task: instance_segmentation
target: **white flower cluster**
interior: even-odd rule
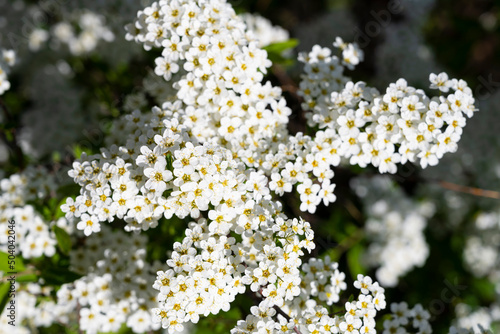
[[[33,68],[40,64],[62,59],[70,55],[78,57],[91,53],[98,54],[100,60],[104,60],[112,66],[131,60],[132,56],[138,56],[140,48],[135,48],[122,38],[115,38],[115,36],[123,34],[123,27],[142,5],[139,1],[112,0],[102,1],[63,1],[35,2],[23,0],[10,1],[0,0],[0,22],[5,42],[10,43],[12,48],[16,49],[21,58],[29,59],[26,64]],[[21,75],[29,77],[31,71],[26,71]],[[36,57],[29,56],[37,51]]]
[[[383,325],[384,329],[383,334],[402,333],[430,334],[433,332],[429,322],[430,317],[430,313],[419,304],[415,305],[412,309],[409,309],[408,305],[405,301],[400,303],[391,303],[390,308],[391,312],[390,319],[384,321]]]
[[[494,333],[491,330],[487,329],[482,326],[478,324],[477,324],[472,327],[468,328],[459,327],[451,326],[449,332],[447,333],[452,334],[490,334]]]
[[[304,64],[304,72],[301,76],[301,80],[298,93],[303,99],[302,106],[303,110],[310,110],[314,112],[306,114],[309,126],[313,127],[317,125],[321,128],[325,128],[332,122],[336,121],[337,115],[332,112],[332,117],[328,115],[332,102],[331,98],[333,93],[338,92],[345,88],[350,79],[344,75],[345,67],[352,69],[364,59],[364,53],[356,44],[346,43],[338,36],[333,46],[342,50],[341,58],[332,54],[332,49],[315,45],[310,52],[300,52],[298,60]],[[358,87],[351,99],[362,97],[361,92]],[[354,88],[352,84],[347,87]]]
[[[500,307],[498,301],[487,308],[483,307],[473,310],[472,310],[470,306],[465,304],[458,304],[455,309],[457,319],[454,321],[455,325],[450,328],[450,334],[490,334],[494,333],[491,329],[496,327],[497,329],[500,324]]]
[[[281,307],[300,293],[300,282],[299,269],[301,262],[298,256],[303,255],[303,248],[310,250],[315,247],[312,242],[313,234],[307,222],[295,219],[288,219],[282,214],[278,213],[272,202],[263,202],[258,204],[251,201],[243,208],[243,212],[232,224],[227,222],[222,213],[208,212],[213,220],[200,219],[196,222],[191,222],[182,243],[175,243],[171,259],[166,262],[170,268],[166,271],[159,271],[154,287],[160,291],[158,298],[161,304],[154,312],[164,328],[168,328],[170,333],[183,328],[182,323],[190,321],[196,323],[201,315],[217,314],[220,310],[228,311],[232,302],[237,294],[244,293],[248,285],[250,290],[263,298],[258,308],[262,312],[269,313],[273,306]],[[234,237],[228,236],[233,231],[241,235],[242,241],[238,242]],[[221,230],[221,224],[228,227]]]
[[[308,114],[308,125],[335,130],[332,141],[337,142],[339,155],[349,160],[351,164],[365,167],[370,164],[378,168],[381,173],[396,173],[398,163],[419,162],[422,168],[436,165],[441,157],[448,152],[455,152],[467,117],[471,117],[476,110],[471,90],[463,80],[449,79],[446,73],[430,74],[431,89],[437,89],[442,93],[454,92],[442,96],[429,98],[424,91],[410,86],[403,78],[388,86],[384,95],[362,82],[354,83],[342,74],[344,65],[352,69],[362,58],[360,52],[351,44],[345,44],[339,38],[335,44],[343,51],[343,62],[336,56],[331,56],[331,49],[316,47],[307,55],[303,54],[300,59],[306,63],[299,94],[304,97],[303,108],[313,112]]]
[[[361,197],[367,218],[365,229],[367,238],[370,242],[365,259],[368,266],[381,266],[377,269],[376,276],[383,286],[393,286],[397,285],[399,277],[403,276],[416,266],[423,266],[429,254],[429,248],[425,240],[424,231],[427,225],[427,221],[434,213],[434,206],[429,202],[416,203],[403,193],[402,189],[398,187],[389,179],[383,176],[368,178],[360,178],[353,180],[352,186],[358,196]]]
[[[334,173],[331,167],[339,165],[340,159],[336,151],[335,143],[332,143],[329,135],[332,134],[328,131],[317,131],[314,139],[299,132],[294,136],[289,136],[288,143],[279,145],[277,153],[271,156],[267,156],[262,168],[270,174],[269,188],[278,195],[282,195],[286,192],[291,192],[294,185],[296,185],[296,189],[300,196],[300,210],[312,213],[316,212],[316,208],[322,201],[325,206],[335,201],[336,197],[333,193],[335,185],[331,183]]]
[[[265,160],[266,154],[276,151],[278,142],[287,137],[286,125],[291,111],[287,106],[279,88],[273,87],[268,83],[262,85],[263,76],[271,64],[267,57],[267,53],[260,49],[253,33],[246,31],[244,21],[236,15],[230,5],[223,0],[205,1],[182,1],[158,1],[138,13],[138,21],[128,27],[127,38],[142,43],[147,50],[153,47],[162,48],[162,56],[156,59],[156,73],[169,81],[174,73],[182,73],[181,79],[173,84],[178,91],[177,98],[185,105],[179,118],[181,123],[189,127],[193,135],[203,142],[213,142],[229,148],[250,167],[259,167]]]
[[[352,334],[367,333],[375,333],[375,316],[378,311],[385,308],[385,299],[384,290],[368,276],[359,275],[353,286],[361,291],[356,300],[345,303],[345,314],[341,316],[335,315],[330,315],[328,309],[314,299],[310,299],[313,295],[330,305],[334,300],[338,301],[340,291],[347,289],[344,280],[345,275],[337,270],[337,263],[331,262],[328,258],[323,261],[314,259],[303,265],[304,272],[301,293],[299,298],[290,303],[285,304],[284,313],[277,313],[275,309],[261,305],[252,307],[251,314],[247,316],[245,320],[238,321],[237,326],[230,332],[234,334],[247,333],[281,333],[285,334],[299,333],[306,334],[329,333],[348,333]],[[276,316],[276,320],[272,317]]]
[[[105,151],[99,161],[75,163],[70,175],[82,185],[82,194],[74,201],[69,199],[62,209],[69,219],[79,216],[77,227],[87,235],[100,230],[100,221],[113,220],[115,216],[128,222],[127,230],[147,229],[155,226],[162,217],[169,219],[174,215],[180,218],[192,217],[199,220],[192,223],[182,244],[177,244],[168,265],[173,269],[161,273],[155,286],[160,290],[159,300],[165,303],[156,313],[165,328],[177,329],[182,326],[182,322],[192,321],[196,322],[200,314],[217,313],[220,309],[227,310],[235,294],[245,292],[245,285],[250,285],[252,290],[257,291],[271,279],[272,283],[279,281],[283,286],[278,291],[273,283],[261,291],[271,305],[293,298],[299,292],[291,292],[299,283],[297,275],[303,248],[310,249],[314,248],[312,231],[307,223],[296,219],[287,219],[280,211],[280,204],[271,201],[266,178],[263,173],[244,168],[243,164],[235,161],[230,151],[207,144],[203,146],[193,146],[185,127],[173,121],[163,121],[163,135],[154,135],[149,141],[146,136],[140,135],[136,154],[122,148],[117,153],[128,160],[116,156],[114,160],[104,158],[113,154]],[[231,232],[243,237],[242,242],[236,242],[235,237],[227,237]],[[201,214],[208,210],[207,219]],[[216,274],[220,276],[217,280],[211,280]],[[163,112],[158,108],[155,113]]]
[[[208,147],[195,147],[190,142],[195,141],[187,132],[185,127],[179,124],[175,118],[171,121],[163,120],[166,112],[156,107],[153,113],[147,114],[133,113],[127,116],[129,126],[123,130],[130,134],[124,147],[111,146],[110,150],[102,149],[103,154],[89,157],[84,163],[74,162],[69,174],[81,187],[81,195],[74,200],[70,198],[61,208],[68,219],[78,218],[77,228],[83,230],[86,235],[100,231],[100,222],[113,221],[115,217],[123,219],[128,223],[126,230],[145,230],[156,226],[159,219],[163,217],[170,218],[175,214],[183,218],[198,209],[207,210],[208,200],[200,204],[199,199],[206,200],[207,192],[214,193],[208,186],[211,180],[205,184],[204,178],[214,176],[194,169],[195,165],[199,168],[209,168],[207,160],[202,161],[208,165],[197,165],[200,154]],[[185,184],[192,186],[200,181],[200,188],[206,187],[205,192],[200,192],[195,189],[187,189]],[[216,162],[211,161],[210,172],[217,171]],[[169,187],[168,201],[162,194]],[[212,180],[212,185],[221,183],[225,180]],[[188,164],[184,165],[182,161],[187,153]],[[188,146],[196,156],[191,158]],[[156,133],[151,127],[156,124]],[[185,197],[189,193],[195,197]],[[181,154],[180,146],[185,148]],[[225,168],[232,168],[225,164]],[[115,131],[122,130],[118,127]],[[190,165],[190,160],[194,165]]]
[[[245,13],[240,15],[247,27],[247,30],[255,35],[255,38],[258,42],[258,46],[263,47],[275,43],[287,41],[289,39],[289,35],[288,31],[278,26],[273,26],[271,21],[257,14],[251,13]]]
[[[383,324],[384,329],[383,334],[404,333],[429,334],[433,332],[431,325],[430,327],[431,314],[423,308],[421,304],[416,304],[411,310],[405,301],[400,303],[392,303],[390,306],[391,313]],[[492,334],[491,328],[493,324],[497,324],[500,320],[500,307],[495,306],[488,309],[482,308],[472,312],[469,306],[464,304],[458,304],[456,307],[457,319],[454,320],[455,325],[449,327],[448,334]]]
[[[30,283],[16,286],[16,312],[16,333],[31,333],[33,327],[48,327],[55,323],[66,325],[78,323],[79,328],[90,334],[100,332],[117,332],[123,325],[129,328],[135,333],[142,333],[160,328],[159,324],[152,322],[153,314],[151,310],[157,303],[155,290],[151,287],[159,264],[155,262],[154,267],[145,260],[147,237],[139,235],[128,235],[122,231],[113,231],[105,226],[101,233],[86,239],[84,247],[73,249],[70,253],[70,269],[84,276],[70,283],[64,284],[55,292],[41,280],[37,283]],[[12,327],[8,324],[9,318],[3,313],[0,325],[0,332],[6,332]]]
[[[89,53],[96,49],[97,46],[101,40],[108,42],[113,41],[115,37],[112,31],[106,26],[104,17],[93,12],[89,11],[82,11],[73,14],[78,27],[78,31],[74,30],[72,22],[68,21],[63,21],[56,24],[52,29],[51,33],[57,42],[67,46],[72,55],[79,56]],[[47,38],[40,35],[43,38]]]
[[[146,261],[146,245],[148,240],[146,236],[137,234],[129,235],[122,231],[113,231],[105,225],[100,233],[86,239],[85,247],[70,251],[70,266],[72,270],[84,276],[71,283],[63,284],[57,292],[57,300],[51,312],[53,319],[65,324],[78,319],[80,328],[90,334],[100,332],[117,332],[124,324],[135,333],[142,333],[157,329],[161,326],[152,322],[153,314],[150,310],[157,304],[155,291],[151,287],[158,264],[154,267]],[[79,306],[79,315],[72,312]]]
[[[338,271],[338,263],[332,262],[329,256],[326,256],[325,259],[310,258],[308,262],[302,265],[302,270],[301,277],[302,281],[300,285],[302,289],[299,298],[300,301],[294,301],[295,304],[307,304],[308,300],[315,298],[329,306],[339,301],[341,291],[346,290],[347,286],[345,282],[345,273]]]
[[[0,180],[0,251],[7,252],[9,248],[9,221],[14,220],[16,246],[24,258],[35,258],[44,255],[50,257],[55,254],[55,250],[56,240],[50,228],[51,224],[56,224],[62,227],[67,225],[66,219],[61,219],[56,222],[45,222],[42,216],[36,212],[33,206],[26,203],[46,196],[55,189],[55,185],[53,177],[44,169],[37,170],[32,167],[28,167],[23,173],[17,174],[13,174],[8,178]]]
[[[14,50],[9,50],[0,48],[0,95],[4,94],[8,90],[9,90],[11,85],[9,81],[7,76],[11,68],[15,65],[16,61],[16,55]]]
[[[480,277],[487,276],[496,286],[500,293],[500,211],[487,213],[482,211],[477,217],[474,222],[473,228],[466,241],[466,245],[464,251],[464,259],[469,269],[475,276]]]
[[[56,185],[54,177],[44,168],[36,168],[32,166],[28,166],[24,171],[18,174],[12,174],[7,178],[0,180],[0,187],[1,191],[0,196],[0,212],[3,213],[8,209],[17,206],[24,206],[27,202],[32,201],[38,198],[42,198],[49,195],[51,192],[55,191]]]
[[[309,122],[322,128],[314,138],[301,134],[289,136],[286,127],[291,111],[278,88],[262,83],[267,68],[271,65],[254,34],[246,30],[245,23],[224,0],[161,0],[139,12],[137,21],[128,27],[127,39],[142,43],[145,49],[161,48],[161,57],[156,59],[155,74],[169,82],[177,92],[174,100],[167,85],[150,86],[159,105],[147,114],[136,110],[117,121],[102,153],[74,162],[70,175],[81,187],[80,195],[60,207],[86,236],[106,229],[100,223],[124,220],[128,231],[147,230],[174,216],[190,220],[184,240],[175,244],[166,270],[158,270],[154,288],[158,290],[159,307],[154,310],[152,319],[170,332],[181,330],[186,322],[196,323],[200,317],[228,310],[236,295],[249,289],[261,302],[247,319],[239,322],[233,332],[291,332],[374,333],[376,312],[385,307],[384,289],[367,277],[360,276],[354,285],[362,291],[357,301],[347,303],[345,316],[330,316],[321,302],[328,306],[340,300],[339,293],[346,288],[343,275],[330,260],[312,260],[299,271],[303,249],[314,249],[313,234],[309,224],[300,219],[288,219],[281,211],[281,204],[272,200],[271,190],[280,195],[296,186],[302,203],[300,209],[314,213],[321,200],[326,204],[334,201],[331,166],[337,166],[343,156],[362,166],[373,164],[383,171],[394,171],[396,163],[403,159],[414,161],[424,148],[439,156],[451,149],[465,121],[462,112],[473,112],[473,99],[465,83],[436,77],[436,86],[444,91],[450,87],[458,91],[446,98],[429,99],[423,92],[407,86],[403,80],[389,87],[385,96],[359,82],[354,84],[342,75],[343,67],[352,68],[364,58],[361,50],[338,39],[335,45],[342,50],[342,60],[331,56],[331,51],[317,47],[301,58],[306,62],[306,75],[300,86],[306,109],[313,109]],[[81,316],[89,321],[82,325],[91,332],[110,318],[89,306]],[[127,110],[146,107],[145,96],[139,93],[128,97]],[[124,324],[125,318],[112,313],[113,320]],[[421,233],[423,223],[416,218],[415,230]],[[397,121],[404,118],[406,128],[401,131]],[[441,128],[447,123],[449,129],[441,139]],[[418,129],[422,123],[427,126],[426,131]],[[396,145],[405,153],[395,153]]]
[[[37,299],[33,292],[22,290],[21,291],[18,282],[16,285],[16,321],[15,334],[30,334],[34,332],[31,327],[26,325],[26,323],[31,323],[36,326],[43,326],[46,313],[44,312],[47,308],[52,306],[53,304],[49,302],[42,302],[37,305]],[[9,310],[5,306],[0,315],[0,332],[5,333],[13,332],[12,331],[13,326],[7,322],[11,320],[8,316]],[[43,291],[36,291],[37,295],[46,296],[48,293],[40,293]]]

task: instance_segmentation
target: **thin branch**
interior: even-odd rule
[[[261,286],[258,292],[259,292],[260,296],[257,295],[256,292],[246,291],[246,294],[250,296],[256,303],[260,303],[264,298],[262,296],[262,292],[263,290]],[[277,312],[277,313],[281,315],[288,321],[291,319],[281,308],[276,305],[272,306]],[[294,326],[294,331],[298,334],[302,334],[297,327],[298,326]]]
[[[7,273],[4,273],[4,275],[6,274],[9,276],[5,276],[0,279],[0,283],[4,283],[6,282],[12,277],[16,278],[19,277],[27,275],[35,274],[36,275],[40,275],[40,271],[34,270],[33,269],[35,268],[30,268],[27,270],[14,274],[11,275]]]
[[[272,72],[279,81],[280,81],[282,90],[290,93],[299,101],[303,100],[302,99],[298,94],[297,95],[298,87],[295,82],[286,72],[281,66],[277,65],[273,65],[272,68]]]
[[[342,241],[333,249],[340,252],[339,255],[343,253],[359,242],[363,237],[364,235],[364,231],[361,227],[354,232],[354,233],[350,235],[346,238],[342,240]]]
[[[495,199],[500,199],[500,192],[489,190],[482,189],[474,187],[471,187],[460,185],[445,181],[437,181],[437,184],[446,189],[450,190],[469,194],[480,197],[483,197]]]
[[[361,222],[363,221],[363,216],[362,214],[352,201],[348,200],[345,205],[345,207],[349,213],[356,221]]]
[[[277,312],[277,313],[281,315],[288,321],[291,319],[281,308],[275,305],[273,307]],[[294,326],[294,330],[297,334],[301,334],[302,333],[298,330],[297,326]]]
[[[80,316],[81,318],[80,313],[81,307],[79,302],[77,300],[76,314],[77,312],[77,321],[78,329],[77,329],[79,334],[83,334],[83,332],[81,328],[80,327]]]

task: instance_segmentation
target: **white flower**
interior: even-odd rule
[[[100,225],[99,221],[97,217],[93,215],[91,216],[85,213],[81,215],[80,220],[76,226],[78,230],[82,230],[86,236],[88,236],[93,233],[96,233],[100,231]]]
[[[162,157],[159,157],[153,168],[144,168],[144,175],[149,178],[145,185],[147,189],[154,190],[156,194],[160,195],[166,190],[167,186],[167,182],[173,179],[173,175],[171,171],[166,170],[166,159]]]

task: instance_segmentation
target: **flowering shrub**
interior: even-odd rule
[[[14,46],[16,50],[0,49],[0,101],[5,172],[0,175],[0,269],[2,273],[0,329],[7,332],[14,324],[19,332],[63,333],[377,333],[432,333],[433,324],[450,333],[475,332],[494,326],[500,318],[491,288],[499,290],[497,263],[498,215],[484,212],[473,219],[466,237],[460,236],[465,248],[463,271],[471,271],[482,297],[471,302],[454,276],[445,275],[445,289],[425,308],[418,289],[434,292],[436,288],[420,286],[435,246],[440,234],[450,230],[451,223],[430,238],[433,218],[451,217],[450,207],[436,205],[422,178],[389,179],[408,166],[414,171],[436,165],[456,153],[467,122],[478,110],[472,88],[462,79],[451,79],[446,72],[427,74],[431,85],[418,88],[397,77],[381,92],[364,81],[355,81],[346,75],[365,60],[365,52],[356,44],[332,35],[332,49],[318,45],[295,55],[292,49],[299,43],[284,29],[255,14],[242,13],[225,0],[162,0],[145,5],[130,1],[93,2],[80,7],[77,3],[8,4],[0,19],[10,20],[30,12],[51,17]],[[480,193],[481,189],[440,182],[449,189]],[[457,319],[439,317],[448,307],[456,306]],[[103,14],[118,9],[116,20]],[[428,97],[426,89],[437,91],[438,96]],[[436,312],[435,301],[444,309]],[[293,68],[296,59],[302,66]]]

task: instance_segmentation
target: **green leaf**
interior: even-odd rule
[[[35,282],[39,281],[38,280],[38,276],[35,274],[26,274],[28,275],[24,275],[16,277],[16,281],[20,283]]]
[[[6,282],[8,283],[4,283],[0,284],[0,312],[1,314],[3,310],[8,301],[8,293],[10,289],[10,282]]]
[[[294,64],[294,60],[290,59],[288,59],[279,54],[271,53],[269,54],[268,55],[268,59],[274,64],[278,64],[283,66],[286,67],[292,66]]]
[[[61,218],[65,216],[65,213],[61,210],[61,206],[66,203],[67,199],[68,198],[63,198],[57,205],[54,209],[54,215],[53,220],[57,221],[60,217]]]
[[[69,183],[71,184],[67,184],[60,186],[57,190],[57,194],[60,198],[64,198],[64,203],[60,203],[63,204],[66,202],[66,198],[69,197],[74,197],[78,195],[79,193],[80,187],[78,184],[74,183]]]
[[[286,58],[284,55],[284,52],[295,47],[299,43],[297,39],[290,39],[284,42],[272,43],[262,48],[267,51],[269,60],[274,64],[279,64],[285,66],[289,66],[294,64],[294,60]]]
[[[76,159],[80,159],[81,157],[84,152],[88,155],[91,155],[91,150],[87,148],[85,148],[79,145],[74,145],[73,148],[73,154]]]
[[[52,213],[51,209],[47,206],[43,206],[42,209],[41,213],[45,221],[51,221],[52,219]]]
[[[9,259],[9,254],[4,252],[0,252],[0,271],[2,271],[6,273],[11,272],[17,272],[15,273],[21,272],[25,270],[25,266],[22,260],[19,256],[15,255],[15,259]],[[8,262],[11,261],[11,263]],[[10,266],[12,265],[13,267]]]
[[[56,151],[55,150],[52,154],[52,161],[56,162],[60,162],[61,160],[61,156],[60,152]]]
[[[358,274],[365,274],[365,270],[363,266],[361,264],[361,257],[363,252],[363,248],[362,245],[358,244],[353,247],[347,252],[347,261],[350,271],[352,279],[356,279]]]
[[[67,255],[71,249],[72,245],[71,237],[69,235],[65,230],[55,225],[54,224],[53,228],[59,248],[60,248],[61,252]]]
[[[298,39],[293,39],[293,38],[283,42],[272,43],[262,48],[265,50],[270,54],[277,54],[281,55],[285,50],[291,49],[297,46],[299,43]]]

